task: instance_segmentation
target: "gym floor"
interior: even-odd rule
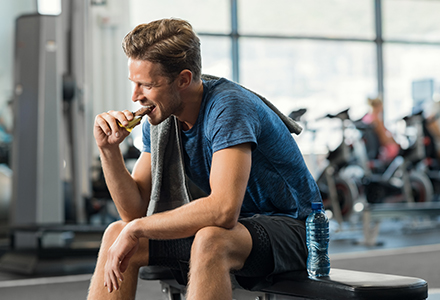
[[[351,224],[345,224],[340,228],[335,223],[331,223],[330,259],[332,268],[338,268],[415,277],[422,278],[428,282],[429,292],[428,300],[440,300],[440,217],[436,220],[417,219],[403,220],[384,220],[380,223],[376,246],[366,246],[363,242],[363,233],[359,223]],[[0,291],[1,299],[23,299],[44,300],[57,299],[70,300],[85,299],[95,260],[95,255],[81,257],[53,260],[42,262],[41,271],[33,275],[28,275],[11,272],[0,271]],[[155,300],[162,299],[162,293],[160,283],[156,281],[147,281],[139,280],[136,299],[148,299]],[[4,254],[8,244],[7,240],[1,240],[0,249],[4,249],[0,254]]]

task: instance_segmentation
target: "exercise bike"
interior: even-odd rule
[[[403,120],[405,121],[406,129],[412,131],[412,143],[404,152],[411,167],[421,173],[425,174],[431,183],[433,188],[433,199],[438,200],[440,193],[440,163],[439,158],[437,155],[438,151],[434,142],[434,138],[428,129],[428,125],[432,122],[434,122],[440,117],[437,115],[432,118],[426,119],[423,114],[423,111],[419,111],[404,117]]]
[[[379,160],[379,152],[380,144],[377,136],[372,126],[363,122],[361,119],[353,122],[355,126],[362,134],[362,140],[366,150],[368,164],[363,166],[364,170],[364,174],[361,180],[363,192],[368,203],[374,204],[379,203],[406,202],[424,202],[431,201],[433,196],[433,188],[428,176],[424,173],[414,168],[415,163],[420,162],[425,156],[423,141],[419,139],[412,140],[408,135],[409,146],[405,149],[401,149],[400,153],[389,163]]]

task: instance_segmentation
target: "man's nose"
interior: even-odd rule
[[[135,102],[139,101],[140,99],[139,94],[140,96],[140,86],[137,84],[133,84],[133,90],[132,97],[132,101]]]

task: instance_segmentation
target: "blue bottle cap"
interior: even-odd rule
[[[322,209],[322,203],[320,202],[312,202],[311,204],[312,210],[318,210]]]

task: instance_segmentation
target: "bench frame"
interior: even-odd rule
[[[328,277],[316,278],[309,278],[306,272],[295,272],[283,274],[276,277],[274,282],[271,286],[258,291],[251,291],[245,290],[240,287],[232,280],[233,286],[233,300],[297,300],[310,299],[333,300],[349,299],[354,300],[422,300],[428,298],[428,286],[426,281],[418,278],[338,269],[332,269]],[[142,267],[139,278],[147,280],[160,280],[163,294],[163,299],[170,300],[181,300],[185,299],[186,287],[175,280],[170,271],[159,267]]]

